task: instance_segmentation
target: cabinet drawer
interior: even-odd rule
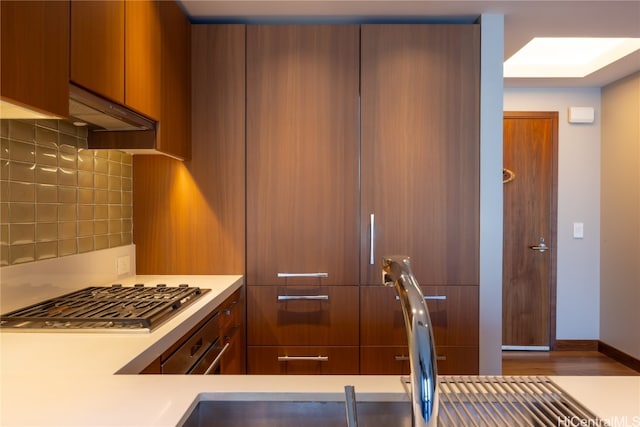
[[[410,372],[410,365],[408,355],[408,350],[406,346],[391,347],[375,346],[363,346],[361,349],[361,356],[360,363],[362,375],[381,375],[385,374],[398,375],[408,375]],[[477,375],[479,371],[479,355],[477,347],[448,347],[445,346],[436,348],[438,374],[445,375]]]
[[[472,286],[428,286],[422,288],[427,304],[434,331],[434,338],[437,346],[478,346],[478,287]],[[360,288],[361,302],[361,344],[366,346],[377,345],[407,345],[406,332],[402,310],[395,288],[378,286],[370,286]]]
[[[243,327],[239,326],[228,329],[221,338],[223,347],[229,344],[220,363],[220,374],[245,374],[245,356],[246,352],[244,340]]]
[[[357,286],[297,287],[256,286],[247,288],[248,338],[248,345],[358,345],[358,316],[359,298]]]
[[[221,334],[224,334],[231,329],[243,324],[243,296],[242,292],[244,288],[241,288],[237,290],[220,305],[220,324]]]
[[[287,347],[254,347],[248,346],[248,374],[297,374],[302,375],[325,374],[359,374],[359,350],[358,346],[332,347],[322,347],[318,346],[308,347],[291,346]]]

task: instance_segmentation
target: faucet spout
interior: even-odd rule
[[[384,257],[382,264],[383,283],[387,286],[395,286],[401,302],[407,334],[411,374],[412,412],[412,427],[435,427],[437,423],[438,406],[439,404],[436,357],[432,326],[424,297],[411,270],[409,257],[405,256]]]

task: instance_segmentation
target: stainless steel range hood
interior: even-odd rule
[[[154,131],[156,127],[156,123],[152,120],[122,106],[99,96],[72,84],[70,86],[69,109],[69,115],[72,121],[86,123],[92,131],[98,132],[103,131]]]
[[[124,106],[104,98],[70,83],[69,110],[69,117],[71,121],[86,124],[89,130],[87,139],[88,149],[114,149],[124,151],[133,154],[164,154],[156,150],[156,143],[158,123],[151,119],[131,110]]]

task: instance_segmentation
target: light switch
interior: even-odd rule
[[[573,238],[576,239],[583,239],[584,237],[584,223],[580,222],[574,222],[573,225]]]
[[[116,270],[118,275],[125,274],[130,272],[130,257],[127,255],[119,257],[118,256],[116,263]]]

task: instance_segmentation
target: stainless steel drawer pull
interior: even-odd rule
[[[324,301],[328,301],[330,296],[326,295],[278,295],[277,299],[280,301],[306,300]]]
[[[427,300],[447,300],[447,296],[445,295],[427,295],[429,296],[424,296],[424,299]],[[394,299],[399,300],[400,298],[397,294]]]
[[[409,356],[405,355],[395,355],[394,358],[395,361],[410,361]],[[446,356],[436,356],[436,360],[439,361],[445,361],[447,360]]]
[[[278,356],[278,361],[280,362],[297,361],[311,361],[328,362],[329,359],[328,356]]]
[[[326,278],[330,275],[326,272],[318,272],[314,273],[277,273],[277,277],[280,278],[304,278],[306,277],[311,278]]]
[[[220,352],[211,364],[206,370],[203,375],[207,375],[217,367],[225,353],[228,349],[230,345],[230,342],[227,342],[221,350]]]

